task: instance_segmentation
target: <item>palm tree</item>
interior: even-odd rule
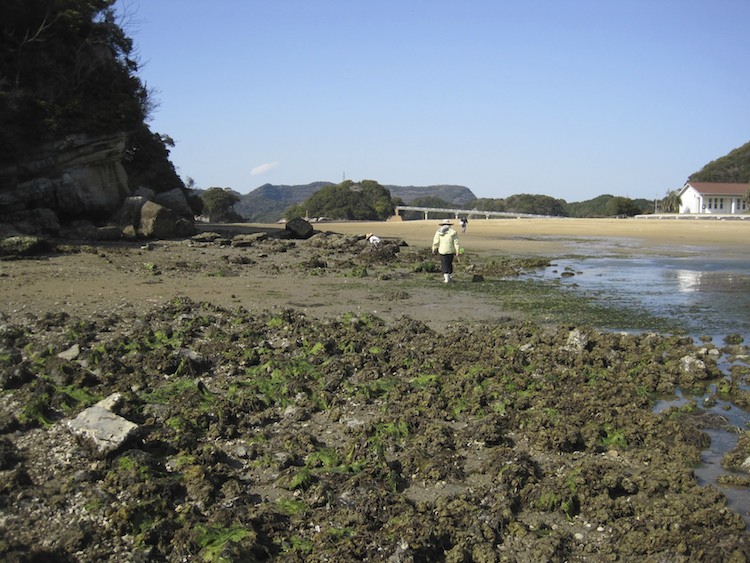
[[[660,206],[663,212],[670,213],[678,213],[681,203],[681,197],[678,195],[679,191],[677,190],[672,190],[667,192],[666,196],[662,200]]]

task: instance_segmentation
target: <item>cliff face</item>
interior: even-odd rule
[[[14,166],[0,170],[0,221],[14,225],[39,221],[40,212],[48,218],[47,224],[36,225],[38,231],[54,230],[53,217],[57,220],[67,221],[77,219],[102,220],[116,211],[130,194],[126,174],[121,162],[125,151],[126,134],[94,138],[79,135],[68,137],[62,141],[48,145],[26,160]]]
[[[63,147],[57,157],[57,171],[61,172],[59,186],[56,191],[56,204],[61,216],[72,217],[109,215],[119,207],[124,199],[130,195],[126,173],[122,165],[126,139],[125,134],[92,140],[76,139],[67,147]]]
[[[184,194],[161,194],[185,188],[168,159],[170,137],[151,132],[146,124],[151,106],[146,87],[137,76],[138,68],[133,42],[116,22],[122,21],[111,0],[51,2],[32,2],[17,0],[2,2],[0,34],[0,237],[18,234],[77,236],[81,230],[101,236],[99,228],[107,226],[108,237],[118,233],[141,233],[140,215],[132,224],[114,224],[109,220],[129,197],[136,195],[166,208],[170,202],[184,210],[171,210],[190,223],[194,214]],[[144,193],[131,195],[131,187]],[[161,195],[168,203],[156,201]],[[159,210],[157,217],[166,215]]]
[[[141,187],[136,194],[132,194],[128,184],[128,176],[122,164],[127,139],[125,133],[94,138],[82,135],[70,136],[64,140],[44,147],[28,159],[14,166],[0,169],[0,237],[19,234],[36,235],[58,235],[64,226],[72,225],[73,234],[89,238],[161,238],[193,234],[193,212],[182,191],[175,189],[160,193]]]

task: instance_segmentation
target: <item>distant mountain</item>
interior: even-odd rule
[[[246,221],[254,223],[274,223],[281,219],[284,210],[290,206],[301,202],[307,199],[314,193],[323,187],[333,185],[331,182],[318,181],[305,185],[277,185],[265,184],[244,195],[240,195],[240,201],[233,207]]]
[[[335,185],[331,182],[318,181],[305,185],[277,185],[265,184],[246,194],[240,196],[240,201],[233,207],[246,221],[254,223],[274,223],[281,219],[285,210],[290,206],[305,201],[317,191],[324,187]],[[451,185],[440,185],[420,187],[416,186],[401,186],[389,185],[385,187],[390,191],[393,198],[400,198],[406,204],[415,199],[427,196],[435,196],[447,202],[461,206],[477,198],[471,190],[463,186]]]

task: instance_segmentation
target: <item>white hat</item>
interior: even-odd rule
[[[450,220],[446,219],[439,224],[442,225],[451,225],[453,224]]]

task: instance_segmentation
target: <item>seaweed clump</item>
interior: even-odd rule
[[[406,316],[389,324],[367,313],[316,321],[291,308],[257,312],[177,299],[138,318],[104,315],[83,321],[67,316],[33,319],[3,328],[3,370],[19,371],[24,377],[5,377],[6,387],[0,398],[0,495],[4,519],[0,556],[9,561],[33,558],[95,560],[123,555],[158,561],[305,560],[432,561],[621,560],[747,560],[750,556],[744,522],[716,489],[700,485],[692,471],[708,441],[695,418],[679,411],[652,412],[653,396],[682,384],[711,380],[719,374],[714,358],[683,337],[608,333],[585,327],[550,327],[522,321],[504,320],[479,326],[454,325],[439,332]],[[61,424],[112,392],[124,397],[118,414],[139,426],[138,438],[106,456],[93,456]]]

